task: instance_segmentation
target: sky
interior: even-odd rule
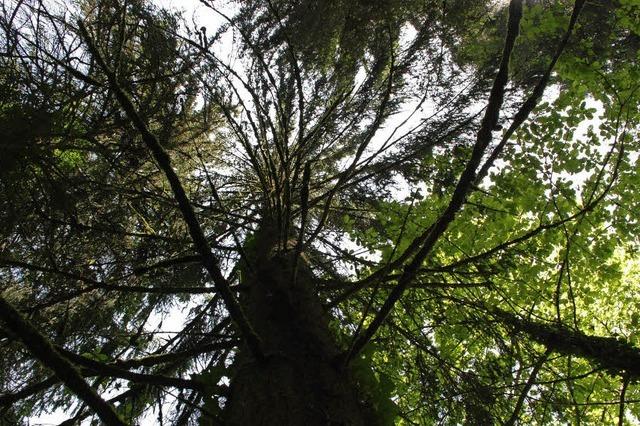
[[[372,142],[370,151],[377,149],[390,137],[397,137],[417,125],[421,119],[429,114],[429,106],[425,105],[413,114],[416,104],[407,104],[404,109],[386,122],[384,128],[379,131]],[[207,33],[212,34],[226,20],[196,0],[159,0],[154,3],[161,7],[183,10],[188,21],[192,21],[197,29],[204,25],[207,29]],[[166,316],[157,314],[152,317],[147,326],[147,331],[164,331],[168,333],[179,331],[184,324],[190,309],[194,306],[195,301],[185,306],[176,307],[170,310]],[[58,410],[51,413],[33,417],[29,420],[29,424],[34,426],[56,425],[67,419],[69,415],[62,410]],[[234,51],[231,37],[229,36],[213,47],[220,58],[229,58],[233,60]],[[396,196],[401,199],[406,198],[413,189],[399,181]],[[138,424],[145,426],[149,426],[157,424],[156,418],[157,412],[150,412],[148,416]],[[598,126],[599,122],[597,115],[591,123],[583,123],[575,137],[579,137],[585,132],[589,125]],[[347,246],[357,251],[358,247],[354,242],[346,241]],[[405,36],[410,40],[412,33],[408,29]],[[105,399],[120,392],[111,394],[102,394]],[[558,95],[551,92],[548,97],[552,98]],[[593,105],[601,110],[601,106]]]
[[[186,19],[193,23],[197,29],[204,25],[210,34],[215,32],[217,28],[225,22],[224,18],[207,8],[196,0],[155,0],[154,4],[163,8],[184,11]],[[152,315],[146,327],[146,331],[155,331],[166,332],[167,339],[183,328],[190,310],[198,303],[193,297],[187,305],[173,307],[166,315],[157,313]],[[50,426],[57,425],[69,418],[72,415],[62,408],[49,413],[45,413],[28,419],[28,425],[33,426]],[[233,53],[231,39],[228,37],[215,46],[216,52],[221,58],[231,57]],[[139,426],[152,426],[157,424],[157,410],[149,412],[147,416],[140,421]],[[116,395],[122,391],[116,392],[103,393],[102,397],[107,399]],[[81,424],[89,424],[89,419]]]

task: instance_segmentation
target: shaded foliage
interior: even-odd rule
[[[21,313],[0,327],[0,416],[11,425],[58,408],[73,422],[92,418],[94,392],[127,423],[209,424],[246,422],[298,423],[312,412],[314,421],[372,424],[469,424],[630,423],[638,414],[638,243],[638,46],[640,5],[635,1],[512,1],[510,5],[484,1],[289,1],[203,2],[201,13],[223,23],[212,29],[144,1],[88,0],[66,4],[23,0],[2,5],[0,69],[0,300]],[[47,343],[57,368],[31,348],[23,330]],[[291,415],[281,400],[304,408]],[[74,373],[60,374],[67,362]]]

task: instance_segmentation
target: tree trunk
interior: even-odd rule
[[[355,384],[348,373],[334,364],[339,351],[328,325],[327,317],[314,291],[312,274],[303,258],[299,258],[295,280],[293,272],[293,251],[283,254],[275,249],[275,234],[272,227],[263,226],[260,232],[256,233],[252,246],[246,249],[251,265],[243,271],[243,282],[248,289],[241,301],[249,319],[263,342],[267,360],[261,362],[253,359],[246,349],[242,349],[234,362],[235,374],[231,381],[230,394],[223,413],[224,424],[241,426],[256,425],[286,426],[291,425],[369,425],[377,423],[360,399]]]

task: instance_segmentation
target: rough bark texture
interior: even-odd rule
[[[245,273],[244,281],[249,288],[242,302],[249,318],[263,342],[267,359],[263,361],[254,361],[247,351],[238,355],[235,375],[232,379],[230,394],[224,414],[224,425],[308,425],[371,425],[376,423],[366,407],[359,399],[356,388],[348,373],[333,364],[338,351],[319,300],[313,291],[311,272],[301,259],[297,262],[298,270],[294,281],[292,272],[293,250],[283,255],[274,249],[272,227],[263,227],[261,232],[256,234],[253,246],[248,252],[251,262],[251,270]]]

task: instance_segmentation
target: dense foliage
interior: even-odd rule
[[[358,399],[380,424],[637,424],[640,417],[640,259],[639,127],[640,119],[640,4],[639,0],[411,1],[294,0],[201,1],[199,19],[140,0],[10,1],[2,3],[0,45],[0,424],[23,424],[45,412],[63,413],[67,424],[95,421],[107,424],[233,424],[233,384],[248,356],[262,363],[274,356],[250,289],[267,279],[256,275],[263,258],[277,252],[288,265],[272,275],[286,277],[293,290],[269,293],[265,303],[290,309],[318,300],[324,313],[309,312],[308,327],[328,327],[339,353],[330,363],[357,387]]]

